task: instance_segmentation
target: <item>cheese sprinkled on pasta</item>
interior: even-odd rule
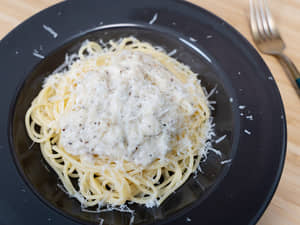
[[[116,42],[110,41],[109,46],[103,47],[94,42],[86,41],[82,46],[77,54],[73,55],[71,61],[66,62],[67,69],[57,71],[49,76],[45,81],[42,89],[26,113],[25,121],[28,134],[33,141],[40,143],[42,155],[50,166],[55,170],[69,195],[76,198],[86,207],[102,204],[111,205],[122,205],[128,201],[144,204],[148,207],[158,206],[175,190],[185,182],[192,172],[196,170],[202,157],[207,151],[206,145],[211,127],[209,118],[210,114],[207,101],[196,75],[189,68],[168,55],[160,48],[156,48],[148,43],[129,37]],[[74,178],[78,184],[74,185]]]

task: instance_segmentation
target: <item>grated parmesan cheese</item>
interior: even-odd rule
[[[50,27],[44,24],[43,23],[43,28],[53,36],[53,38],[57,38],[58,35],[57,32],[56,32]]]
[[[103,225],[104,221],[104,219],[103,218],[99,218],[99,225]]]
[[[168,53],[168,57],[169,55],[170,57],[176,54],[177,52],[177,50],[175,49]]]
[[[149,24],[152,24],[150,25],[154,24],[158,17],[158,13],[155,13],[153,17],[149,22]]]
[[[189,40],[193,42],[197,42],[197,39],[192,38],[194,37],[189,37]]]
[[[118,211],[121,212],[128,213],[130,214],[130,218],[129,225],[132,225],[134,221],[135,217],[135,211],[131,209],[126,205],[124,204],[119,206],[107,205],[106,204],[105,208],[102,208],[102,203],[100,202],[97,209],[95,210],[90,210],[83,207],[81,207],[81,211],[84,212],[99,214],[99,213],[108,212]],[[100,218],[100,224],[104,222],[104,219]]]
[[[193,88],[193,79],[189,80],[184,84],[175,78],[165,67],[152,57],[140,52],[124,51],[118,55],[111,56],[109,65],[101,67],[101,70],[88,72],[80,78],[71,94],[76,100],[71,110],[62,115],[59,121],[59,127],[61,131],[60,143],[69,154],[81,156],[81,160],[93,162],[93,155],[107,156],[110,160],[119,161],[125,159],[139,165],[146,166],[156,159],[165,160],[165,156],[174,146],[171,140],[184,129],[184,118],[193,114],[195,110],[188,89]],[[183,146],[189,144],[188,138],[181,140]],[[54,82],[50,79],[45,82]]]
[[[208,94],[206,89],[203,89],[205,90],[205,94],[207,99],[211,97],[216,91],[217,93],[217,85],[214,85],[216,86],[212,89],[211,90]]]
[[[38,58],[42,59],[46,58],[44,56],[40,54],[38,50],[34,49],[33,51],[33,55]]]
[[[227,135],[226,134],[222,136],[216,140],[215,141],[216,145],[217,144],[221,142],[225,139]]]
[[[249,135],[251,135],[251,132],[249,130],[245,129],[244,132],[245,133]]]
[[[247,118],[245,119],[252,120],[253,120],[253,115],[249,115],[245,117]]]
[[[208,147],[208,150],[214,152],[216,155],[221,156],[222,156],[222,153],[218,150],[211,147]]]
[[[219,163],[222,165],[227,164],[232,162],[232,159],[227,159],[229,160],[224,160]]]

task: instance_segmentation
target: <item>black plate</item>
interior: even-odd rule
[[[52,171],[48,172],[36,145],[28,149],[31,144],[24,130],[24,114],[30,103],[41,87],[42,79],[63,61],[66,52],[74,52],[85,38],[107,40],[133,35],[141,39],[163,47],[169,51],[177,49],[176,58],[188,65],[197,73],[209,91],[218,84],[218,93],[211,99],[217,101],[213,115],[215,119],[217,136],[228,135],[224,142],[213,145],[222,151],[221,159],[211,152],[207,161],[202,164],[204,172],[195,179],[191,178],[158,209],[146,209],[136,205],[130,206],[136,210],[135,223],[140,224],[158,223],[179,224],[187,223],[192,224],[235,224],[254,224],[261,215],[271,199],[279,180],[283,165],[286,146],[286,127],[284,111],[278,90],[270,72],[261,58],[250,44],[236,31],[222,20],[202,9],[185,2],[168,0],[160,1],[135,0],[125,1],[73,1],[61,3],[45,10],[26,21],[5,37],[0,44],[1,80],[1,125],[7,129],[1,129],[0,138],[0,174],[2,178],[0,209],[0,224],[73,224],[84,223],[99,224],[101,217],[108,224],[128,224],[130,215],[118,212],[98,214],[81,212],[78,202],[69,198],[57,188],[57,178]],[[58,33],[58,37],[54,38],[42,28],[43,24],[50,26]],[[32,55],[34,49],[46,57],[44,61]],[[232,163],[221,165],[220,161],[232,158]],[[153,24],[149,24],[155,14],[157,18]]]

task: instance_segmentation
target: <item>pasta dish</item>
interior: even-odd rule
[[[90,207],[100,205],[122,206],[127,202],[137,203],[150,207],[158,206],[171,194],[187,180],[192,173],[196,171],[202,158],[206,156],[211,124],[208,102],[196,74],[188,67],[170,56],[162,49],[132,37],[128,37],[115,41],[111,41],[106,45],[90,41],[85,41],[77,53],[67,58],[65,63],[45,79],[42,89],[32,103],[26,114],[25,119],[26,128],[29,136],[33,141],[40,144],[40,149],[43,157],[59,177],[67,193],[80,201],[83,207]]]

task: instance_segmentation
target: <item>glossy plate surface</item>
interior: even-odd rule
[[[254,224],[258,219],[271,199],[279,180],[283,165],[286,146],[286,127],[284,111],[279,92],[270,72],[261,58],[250,44],[236,31],[229,25],[209,12],[185,2],[168,0],[162,1],[133,0],[127,1],[66,1],[45,10],[26,21],[6,36],[0,43],[1,81],[1,125],[4,129],[0,133],[0,175],[2,179],[0,209],[0,224],[99,224],[100,218],[104,218],[104,224],[129,224],[130,214],[115,212],[95,214],[80,211],[80,204],[63,193],[57,186],[58,181],[56,175],[45,164],[40,154],[38,144],[29,149],[31,142],[27,136],[24,127],[24,115],[32,100],[40,90],[43,79],[62,63],[66,53],[71,53],[77,50],[81,42],[87,39],[94,40],[102,39],[106,41],[132,35],[142,40],[161,46],[169,52],[176,49],[174,57],[188,65],[197,73],[209,92],[216,84],[218,92],[210,99],[217,102],[213,115],[216,126],[217,138],[226,134],[226,139],[220,143],[215,143],[214,147],[222,151],[222,157],[210,153],[207,161],[202,166],[204,173],[195,178],[191,178],[158,209],[148,209],[135,205],[130,206],[135,210],[135,224],[200,224],[240,224]],[[43,29],[43,24],[52,27],[58,34],[57,39]],[[33,54],[37,50],[45,59],[36,58]],[[232,163],[223,164],[219,163],[230,158]]]

